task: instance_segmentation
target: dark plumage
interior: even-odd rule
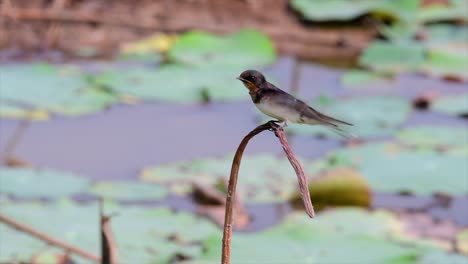
[[[338,127],[341,125],[353,126],[350,123],[333,118],[317,111],[304,102],[285,92],[267,81],[264,76],[260,72],[253,70],[245,71],[237,78],[242,81],[245,86],[249,89],[249,93],[253,101],[258,109],[265,114],[284,122],[286,126],[288,122],[313,125],[324,125],[335,129],[335,130],[343,132],[344,131]]]

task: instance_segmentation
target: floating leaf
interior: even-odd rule
[[[122,263],[169,263],[177,254],[192,257],[196,257],[201,254],[202,248],[199,242],[207,236],[220,232],[216,226],[210,222],[188,213],[174,213],[167,209],[161,208],[156,209],[145,207],[132,206],[128,207],[116,207],[113,211],[119,214],[112,218],[111,224],[119,250],[119,258]],[[96,203],[81,205],[68,201],[44,205],[25,203],[2,205],[2,213],[53,237],[71,244],[99,256],[100,238],[98,233],[99,221],[98,207]],[[27,262],[37,253],[47,248],[45,244],[30,237],[23,236],[20,232],[7,227],[0,223],[0,235],[4,238],[12,236],[6,251],[3,244],[0,253],[0,261],[5,262],[11,262],[15,255],[19,255]],[[73,257],[77,263],[90,263],[84,259]]]
[[[431,107],[434,111],[441,112],[446,114],[455,115],[461,115],[468,114],[468,93],[463,93],[465,94],[453,95],[449,95],[436,98],[431,106]]]
[[[18,168],[0,168],[0,193],[4,193],[18,197],[35,198],[39,198],[46,197],[51,198],[71,195],[85,191],[89,185],[89,181],[87,178],[70,173],[49,169],[42,169],[38,170],[34,169]]]
[[[257,154],[253,155],[244,156],[242,164],[239,173],[238,189],[237,193],[242,200],[251,203],[264,203],[279,202],[287,200],[298,189],[296,175],[288,160],[284,157],[278,158],[268,154]],[[217,185],[220,179],[223,186],[226,179],[228,179],[232,162],[232,156],[228,156],[223,158],[209,158],[171,165],[159,166],[146,168],[142,174],[142,179],[146,181],[150,181],[168,185],[177,192],[181,190],[187,191],[191,190],[191,181],[196,181],[202,184],[206,184]]]
[[[381,80],[383,76],[377,73],[369,71],[363,70],[352,70],[345,72],[341,77],[341,83],[345,86],[356,86],[373,82]]]
[[[276,59],[276,53],[272,42],[267,36],[258,31],[252,30],[243,30],[228,36],[217,36],[209,33],[197,31],[189,32],[181,36],[169,51],[169,57],[176,62],[193,66],[199,66],[214,65],[226,67],[231,66],[247,68],[263,66],[270,64]],[[212,78],[216,76],[216,74],[211,74]]]
[[[468,81],[468,71],[465,69],[468,69],[468,48],[463,52],[448,52],[444,51],[432,50],[428,52],[427,60],[419,67],[420,71],[429,75],[441,78],[456,79],[462,81]]]
[[[363,66],[379,72],[388,73],[398,73],[408,71],[413,71],[419,68],[424,61],[424,49],[420,44],[412,43],[398,44],[380,41],[375,41],[365,49],[363,53],[359,59],[359,63]]]
[[[116,101],[111,95],[102,92],[89,89],[89,86],[85,79],[78,69],[70,66],[55,66],[44,64],[32,64],[28,65],[8,65],[0,67],[2,87],[2,95],[0,99],[2,104],[7,103],[10,107],[7,112],[4,110],[0,112],[8,117],[15,116],[13,107],[32,113],[26,115],[16,112],[16,116],[21,117],[34,117],[37,113],[38,109],[44,109],[48,111],[65,115],[81,115],[99,111]],[[28,79],[23,77],[28,75]]]
[[[357,263],[417,263],[436,254],[442,257],[444,252],[437,248],[426,246],[412,246],[407,242],[403,243],[395,237],[395,231],[399,231],[401,227],[399,221],[390,214],[380,211],[373,213],[355,209],[348,209],[344,210],[335,210],[319,214],[315,220],[311,221],[303,214],[293,214],[287,217],[283,223],[266,231],[252,234],[237,234],[232,241],[232,263],[290,263],[291,259],[296,263],[348,263],[350,259]],[[198,261],[188,263],[204,263],[219,260],[221,251],[220,236],[206,238],[205,243],[206,250]],[[445,258],[441,257],[437,263],[450,263],[442,260],[452,260],[451,255],[446,254]],[[460,259],[466,259],[466,257],[454,255]]]
[[[468,13],[465,11],[468,10],[468,1],[464,0],[448,0],[446,4],[442,3],[430,4],[422,7],[418,14],[418,20],[425,22],[444,21],[457,21],[455,20],[464,21],[468,21]]]
[[[160,199],[166,196],[168,192],[166,189],[161,186],[153,184],[141,182],[131,181],[111,181],[107,182],[99,182],[94,184],[90,190],[90,192],[96,195],[108,198],[127,200],[135,200],[156,199]]]
[[[409,102],[405,99],[397,97],[383,96],[372,96],[370,97],[354,97],[347,99],[337,100],[325,106],[322,107],[319,102],[313,102],[311,105],[318,110],[336,118],[352,123],[354,127],[349,127],[350,133],[360,138],[384,136],[394,134],[400,125],[405,121],[411,109]],[[290,129],[293,133],[304,134],[322,134],[338,136],[332,132],[327,128],[319,126],[299,125],[292,125],[286,129]]]
[[[300,12],[303,17],[309,20],[316,21],[345,20],[350,20],[362,15],[369,13],[370,11],[378,5],[377,1],[371,0],[361,0],[357,1],[341,0],[315,1],[305,0],[292,0],[291,3],[292,7],[299,12]]]
[[[458,251],[464,254],[467,254],[468,256],[468,229],[464,229],[464,230],[458,233],[456,237],[456,243]]]
[[[338,206],[354,206],[369,207],[371,203],[371,196],[370,187],[364,178],[355,170],[347,168],[338,168],[326,172],[322,175],[313,178],[309,183],[309,188],[311,199],[316,210],[320,210],[327,207]],[[296,205],[301,200],[299,192],[292,199]]]
[[[468,168],[466,165],[466,156],[439,153],[433,150],[428,149],[416,150],[409,149],[393,144],[367,144],[361,146],[338,150],[331,153],[328,158],[332,160],[347,160],[348,165],[356,167],[368,181],[373,191],[380,192],[410,192],[416,194],[428,195],[436,192],[454,195],[463,195],[468,193],[468,178],[464,177],[468,174]]]
[[[248,98],[248,95],[243,87],[235,80],[235,76],[238,76],[242,69],[237,67],[219,67],[205,66],[193,68],[176,65],[167,65],[158,69],[142,68],[133,68],[123,72],[119,70],[106,72],[98,76],[95,80],[96,84],[109,87],[119,93],[135,96],[149,100],[157,100],[175,102],[197,102],[205,100],[207,96],[209,100],[236,100]]]
[[[397,134],[397,138],[402,142],[406,144],[424,147],[451,147],[459,145],[468,145],[468,129],[463,127],[451,127],[429,126],[419,126],[417,127],[412,127],[406,128]]]
[[[2,102],[0,105],[0,117],[4,118],[15,119],[27,119],[37,121],[43,120],[47,120],[49,117],[49,115],[47,111],[42,109],[28,110],[19,106],[6,102]]]
[[[178,37],[177,35],[158,33],[143,39],[138,40],[134,42],[126,43],[120,48],[121,53],[126,56],[135,54],[138,55],[144,55],[152,53],[165,53],[169,51],[169,50],[174,44],[177,41]]]

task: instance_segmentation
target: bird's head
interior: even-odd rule
[[[243,72],[242,72],[240,76],[237,79],[243,82],[243,84],[251,91],[249,92],[254,92],[261,88],[266,81],[264,76],[259,72],[255,70],[247,70]]]

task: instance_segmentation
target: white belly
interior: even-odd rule
[[[299,123],[300,118],[300,114],[296,111],[285,106],[279,105],[274,105],[267,103],[257,103],[259,104],[255,104],[258,109],[265,114],[281,121],[287,121],[295,123]]]

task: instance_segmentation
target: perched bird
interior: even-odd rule
[[[339,134],[345,137],[350,137],[351,135],[341,126],[353,126],[350,123],[333,118],[317,111],[305,103],[286,92],[278,88],[266,80],[262,73],[255,70],[245,70],[237,79],[242,81],[246,88],[248,88],[251,98],[255,105],[260,111],[269,116],[274,118],[283,123],[283,126],[287,126],[289,123],[293,123],[313,125],[323,125],[330,128]]]

